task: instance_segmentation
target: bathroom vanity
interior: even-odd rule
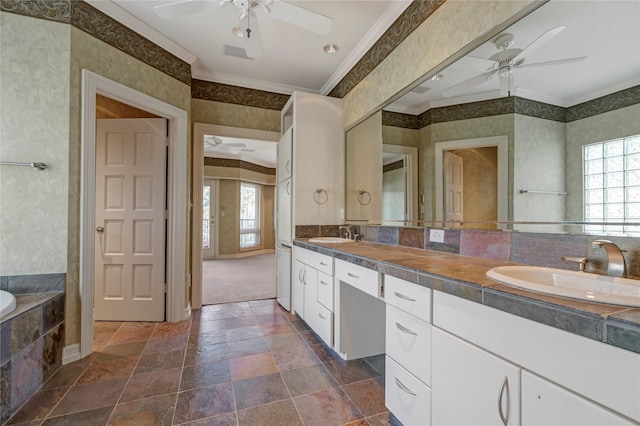
[[[490,268],[508,263],[432,251],[364,242],[337,244],[316,244],[303,240],[294,240],[294,259],[301,276],[307,275],[306,285],[294,291],[294,308],[324,341],[347,360],[386,353],[385,391],[386,407],[405,425],[487,424],[522,425],[562,424],[627,425],[640,424],[640,350],[620,346],[606,334],[615,334],[608,317],[630,310],[625,307],[578,301],[512,288],[488,279],[485,274]],[[328,292],[316,277],[333,281],[333,303],[327,301]],[[629,321],[628,336],[640,336],[640,322]],[[332,334],[326,324],[317,321],[318,313],[333,318]]]

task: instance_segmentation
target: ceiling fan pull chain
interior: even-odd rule
[[[251,14],[249,10],[249,8],[247,5],[247,30],[246,28],[247,36],[248,40],[250,37],[251,32],[250,25],[250,18]]]

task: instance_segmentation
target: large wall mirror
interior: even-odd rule
[[[640,124],[640,1],[573,1],[551,0],[505,30],[495,31],[470,49],[468,54],[445,68],[435,70],[382,109],[377,130],[367,120],[347,132],[347,168],[380,169],[378,176],[384,176],[385,147],[392,146],[417,150],[415,170],[402,166],[406,177],[417,171],[416,185],[395,185],[396,193],[401,188],[412,207],[404,210],[405,225],[445,226],[450,227],[527,230],[545,232],[582,232],[628,235],[640,234]],[[380,177],[367,189],[374,207],[364,213],[353,205],[364,184],[359,181],[352,189],[354,178],[347,173],[347,220],[397,225],[398,219],[387,220],[384,213],[394,208],[385,205],[385,199],[398,203],[398,198],[384,196],[385,188]],[[368,142],[351,143],[358,133],[363,133],[361,126],[366,127]],[[377,153],[369,165],[363,162],[373,152]],[[589,222],[588,226],[575,224]]]

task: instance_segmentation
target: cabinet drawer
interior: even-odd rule
[[[386,352],[388,356],[392,358],[419,379],[428,385],[431,385],[431,326],[430,324],[404,312],[391,305],[387,304],[386,309]]]
[[[333,347],[333,313],[316,301],[313,317],[308,320],[309,325],[328,346]]]
[[[329,310],[333,312],[333,277],[322,272],[318,272],[317,295],[317,301]]]
[[[425,426],[430,424],[431,414],[431,389],[408,372],[388,356],[386,357],[385,390],[385,406],[406,426]]]
[[[309,250],[303,249],[296,247],[297,249],[295,252],[296,259],[314,268],[323,273],[333,276],[333,258],[329,256],[322,254]]]
[[[336,261],[336,272],[335,277],[341,281],[350,285],[374,297],[378,298],[380,293],[379,276],[377,271],[372,270],[337,259]]]
[[[385,301],[390,304],[427,322],[431,322],[431,289],[391,276],[384,275]]]

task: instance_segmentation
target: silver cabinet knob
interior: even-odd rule
[[[99,234],[100,233],[104,232],[104,228],[102,226],[98,226],[97,228],[96,226],[96,230]]]

